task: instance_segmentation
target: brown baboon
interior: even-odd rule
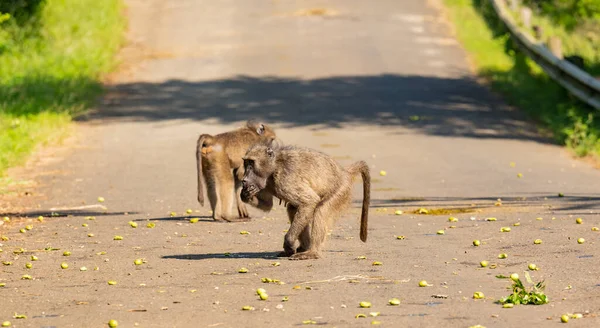
[[[275,148],[264,145],[255,145],[249,149],[243,158],[245,170],[241,195],[242,201],[248,201],[260,192],[265,192],[287,202],[287,211],[291,224],[284,240],[284,251],[280,254],[295,260],[319,258],[322,245],[325,239],[327,231],[341,211],[349,207],[351,202],[353,178],[358,173],[362,174],[363,186],[363,196],[360,231],[360,238],[365,243],[367,239],[368,209],[370,198],[370,174],[368,166],[364,161],[357,162],[344,169],[328,155],[311,149],[288,146]],[[300,247],[296,246],[298,240]]]
[[[196,151],[198,183],[198,201],[204,207],[203,177],[206,183],[207,193],[212,211],[212,218],[217,221],[240,221],[249,219],[248,212],[245,205],[240,198],[240,194],[242,186],[241,181],[244,174],[244,170],[242,157],[251,145],[263,142],[270,144],[276,140],[275,132],[269,127],[262,123],[250,120],[245,127],[213,136],[204,133],[198,138]],[[266,211],[272,209],[272,196],[260,192],[247,202],[252,205]],[[237,204],[237,215],[233,214],[234,198]]]

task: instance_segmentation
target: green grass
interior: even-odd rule
[[[488,1],[482,0],[444,0],[450,20],[454,23],[457,36],[468,53],[479,74],[489,81],[493,89],[503,94],[507,102],[518,107],[540,123],[543,128],[551,132],[557,142],[568,146],[577,156],[600,155],[600,123],[594,110],[571,96],[559,85],[550,79],[535,63],[515,49],[504,27],[497,18]],[[587,53],[587,58],[599,58],[598,54]],[[572,49],[570,44],[566,49]],[[579,38],[575,42],[582,42]]]
[[[102,93],[101,76],[115,67],[115,54],[121,44],[125,27],[125,19],[122,14],[122,0],[51,0],[41,7],[36,23],[17,25],[12,18],[0,25],[0,176],[4,175],[7,168],[23,163],[38,145],[57,142],[69,133],[72,118],[94,105],[96,98]]]

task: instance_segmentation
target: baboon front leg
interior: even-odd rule
[[[234,170],[235,188],[235,197],[237,205],[237,210],[240,218],[250,218],[248,211],[244,203],[241,199],[241,191],[243,186],[241,180],[238,180],[236,176],[235,177],[235,172]]]
[[[291,221],[290,227],[284,238],[284,253],[288,256],[293,256],[296,252],[296,244],[298,240],[300,235],[310,223],[313,219],[314,211],[314,206],[306,205],[302,205],[297,207],[293,217],[289,220]],[[288,204],[288,215],[290,212]]]
[[[297,207],[294,206],[290,204],[288,204],[286,208],[290,224],[291,225],[297,212]],[[277,256],[282,257],[288,257],[291,255],[285,252],[287,251],[283,251]],[[296,251],[295,244],[294,246],[294,252]]]
[[[214,219],[220,221],[224,220],[230,222],[247,221],[247,218],[241,218],[237,215],[233,214],[235,183],[233,174],[231,169],[226,168],[222,168],[218,173],[217,180],[217,186],[218,200],[216,210],[213,214]]]

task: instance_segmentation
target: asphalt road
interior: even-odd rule
[[[10,320],[14,327],[105,327],[109,319],[119,320],[119,327],[281,327],[302,325],[306,319],[327,327],[367,326],[378,322],[385,327],[467,327],[478,324],[488,327],[559,326],[562,313],[581,313],[585,317],[568,323],[580,327],[600,326],[599,233],[590,229],[599,225],[599,171],[538,134],[536,127],[474,79],[465,55],[439,10],[422,1],[267,1],[127,0],[131,43],[123,52],[124,68],[114,78],[97,110],[80,119],[78,139],[66,155],[37,168],[36,202],[0,228],[2,236],[0,260],[13,262],[0,268],[0,321]],[[323,259],[297,262],[276,257],[288,225],[283,205],[266,214],[255,211],[251,223],[221,224],[210,221],[209,208],[198,206],[195,193],[195,142],[200,133],[216,134],[239,126],[252,117],[273,125],[282,141],[323,150],[345,164],[365,159],[372,168],[373,181],[369,241],[364,245],[357,236],[361,185],[355,184],[355,207],[341,218],[329,237]],[[530,273],[535,281],[545,280],[551,304],[504,309],[493,301],[509,294],[509,281],[494,276],[526,271],[530,262],[541,268]],[[413,215],[418,208],[447,210],[439,215]],[[254,290],[264,287],[270,296],[265,302],[258,299]],[[483,259],[498,265],[495,269],[478,266]],[[262,283],[261,278],[278,279],[286,284]],[[480,290],[487,298],[474,301],[472,294]],[[360,309],[360,301],[371,301],[372,309]],[[396,307],[387,304],[394,296],[402,302]],[[419,280],[428,280],[430,287],[418,287]],[[500,233],[502,226],[511,226],[511,233]],[[13,319],[14,313],[27,315],[28,319]],[[497,259],[498,253],[508,253],[508,259]],[[35,219],[40,213],[46,217],[42,224]],[[474,248],[472,240],[479,239],[483,245]],[[189,223],[190,217],[200,217],[199,223]],[[19,234],[28,223],[34,229]],[[253,306],[255,311],[242,311],[242,306]],[[583,217],[583,224],[575,224],[575,217]],[[136,267],[134,259],[146,260]],[[244,266],[249,273],[237,273]],[[449,215],[460,221],[448,222]]]

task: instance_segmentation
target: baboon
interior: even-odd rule
[[[328,228],[332,226],[340,212],[351,205],[353,177],[360,172],[363,182],[363,197],[360,230],[360,239],[365,243],[367,239],[368,209],[370,200],[370,174],[368,166],[363,160],[344,168],[328,155],[315,150],[293,146],[271,147],[263,145],[255,145],[250,148],[243,158],[245,171],[242,181],[241,201],[248,201],[260,192],[265,192],[286,202],[290,227],[284,238],[283,251],[279,256],[286,256],[293,260],[318,259]]]
[[[248,120],[245,127],[213,136],[206,134],[201,134],[197,142],[196,157],[197,158],[198,198],[199,203],[204,207],[203,177],[206,183],[207,193],[212,211],[212,218],[217,221],[244,221],[250,219],[245,204],[239,199],[242,186],[241,181],[244,174],[244,170],[242,157],[251,145],[263,142],[270,145],[277,140],[274,130],[262,123],[252,120]],[[260,193],[248,200],[250,204],[264,211],[269,211],[272,207],[272,196],[265,193]],[[232,213],[234,201],[236,199],[238,216]]]

